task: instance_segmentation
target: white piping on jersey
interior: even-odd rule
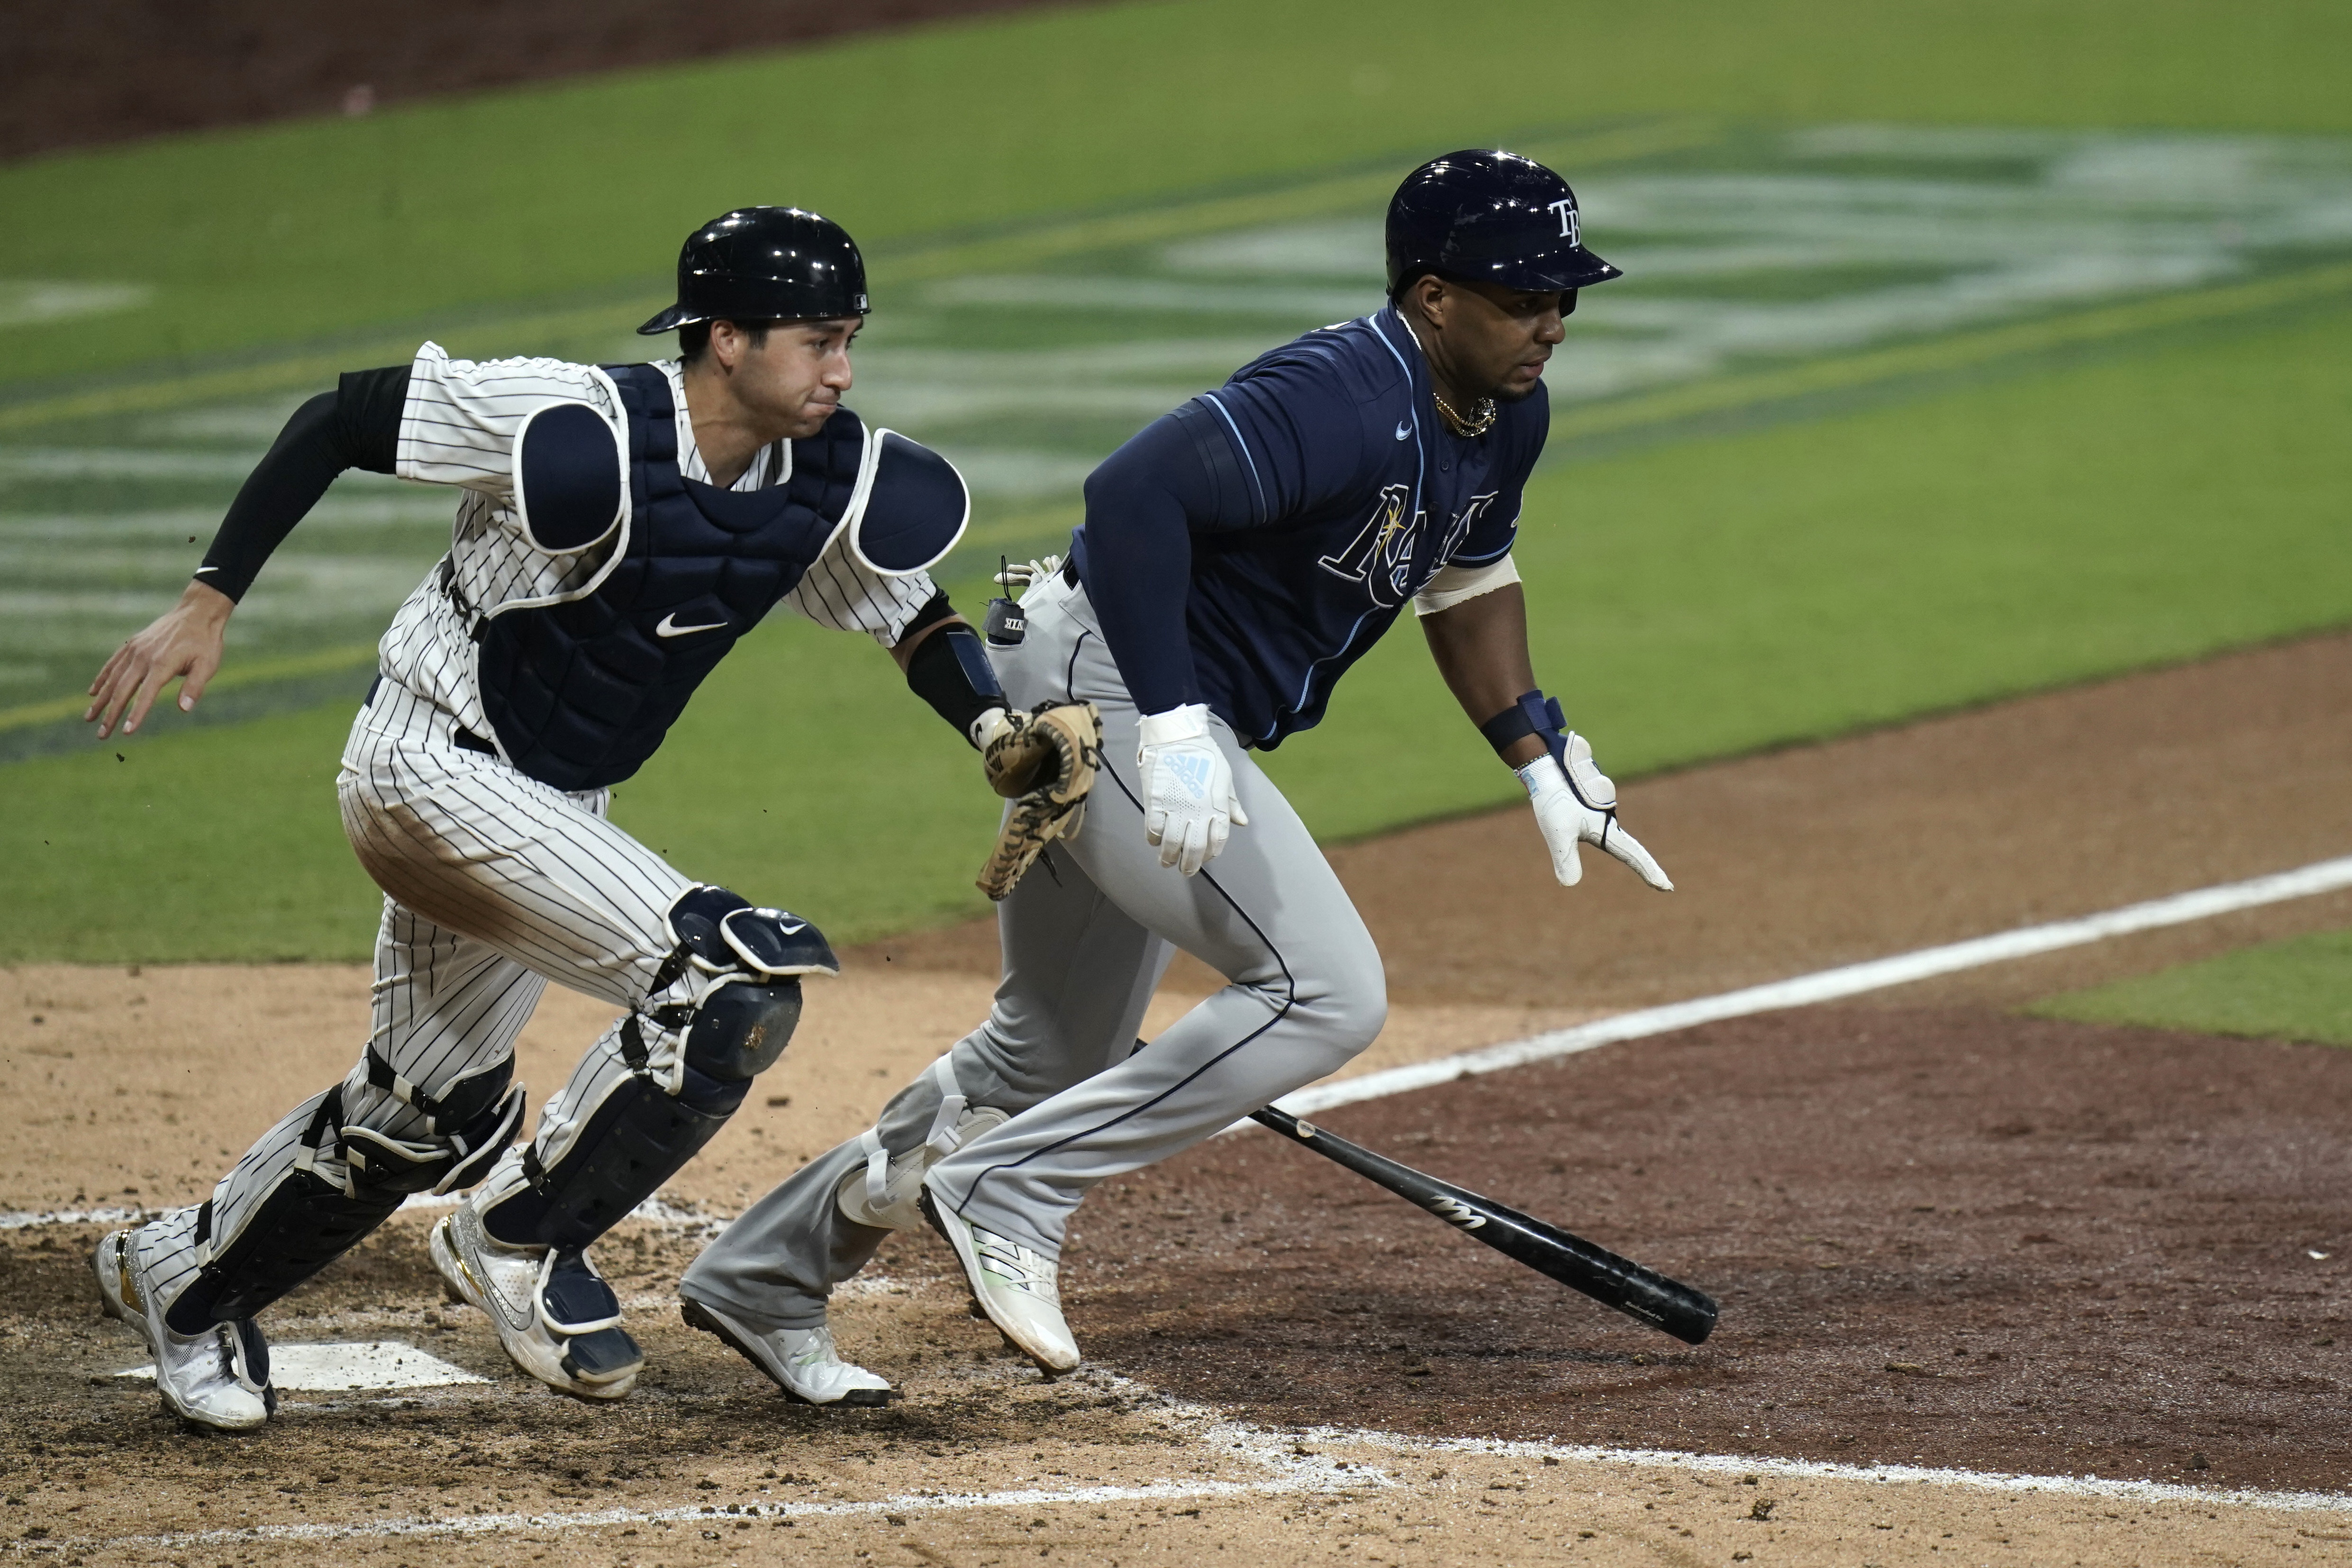
[[[1272,521],[1271,504],[1245,441],[1230,413],[1214,393],[1202,393],[1202,398],[1214,408],[1231,431],[1235,444],[1244,458],[1257,498],[1257,508],[1268,522]]]

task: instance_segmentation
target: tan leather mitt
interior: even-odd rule
[[[1076,837],[1083,821],[1086,801],[1101,764],[1101,722],[1091,702],[1048,702],[1029,712],[1009,712],[982,745],[983,765],[992,789],[1014,801],[975,885],[994,902],[1006,897],[1050,841]]]

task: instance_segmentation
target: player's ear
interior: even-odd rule
[[[746,336],[734,321],[718,318],[710,322],[709,344],[710,353],[722,369],[731,371],[741,359],[746,343]]]
[[[1433,273],[1425,273],[1413,281],[1409,289],[1422,314],[1435,325],[1444,326],[1451,294],[1444,278]]]

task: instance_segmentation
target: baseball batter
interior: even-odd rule
[[[1622,275],[1582,245],[1574,193],[1551,170],[1505,152],[1463,152],[1427,163],[1403,182],[1387,214],[1389,305],[1376,315],[1306,334],[1146,428],[1094,472],[1068,562],[1046,567],[1024,597],[1025,640],[994,654],[1011,700],[1087,699],[1102,714],[1104,774],[1081,835],[1052,849],[1000,908],[1003,973],[989,1018],[889,1103],[876,1127],[813,1162],[740,1218],[692,1266],[680,1287],[688,1318],[744,1346],[824,1325],[828,1291],[870,1260],[888,1230],[931,1222],[954,1246],[977,1303],[1013,1343],[1051,1372],[1080,1360],[1058,1304],[1058,1260],[1070,1215],[1092,1185],[1185,1149],[1279,1096],[1339,1069],[1376,1038],[1386,1016],[1383,967],[1365,926],[1303,823],[1250,756],[1318,723],[1338,680],[1411,602],[1450,689],[1527,789],[1559,882],[1579,880],[1578,844],[1598,844],[1661,891],[1672,886],[1654,859],[1614,821],[1614,789],[1533,678],[1513,543],[1524,487],[1547,435],[1544,370],[1581,289]],[[1230,982],[1139,1051],[1133,1049],[1144,1009],[1175,946],[1199,956]]]
[[[806,921],[688,877],[605,820],[610,790],[650,758],[703,677],[775,604],[891,649],[911,685],[976,745],[1003,730],[1003,696],[978,642],[926,574],[965,526],[967,492],[946,460],[843,409],[852,344],[868,308],[861,256],[845,231],[815,214],[770,206],[730,213],[689,236],[680,258],[678,301],[639,330],[679,333],[679,359],[625,365],[456,361],[427,342],[409,365],[352,373],[300,409],[243,488],[179,607],[122,646],[97,678],[88,717],[134,730],[165,681],[182,674],[184,709],[222,662],[223,626],[269,553],[345,468],[459,487],[452,549],[400,609],[380,646],[380,674],[351,732],[337,786],[348,838],[386,897],[377,942],[371,1036],[348,1076],[302,1103],[261,1137],[203,1204],[106,1237],[94,1261],[104,1306],[148,1339],[164,1405],[193,1422],[229,1430],[260,1426],[276,1404],[257,1314],[364,1237],[411,1194],[476,1190],[431,1232],[432,1257],[452,1291],[488,1313],[513,1361],[560,1391],[604,1400],[626,1393],[644,1359],[586,1249],[715,1134],[793,1033],[803,976],[837,971],[824,937]],[[550,979],[624,1009],[541,1115],[535,1138],[513,1148],[524,1099],[511,1071],[515,1038]],[[879,1385],[837,1360],[821,1326],[778,1335],[765,1348],[791,1392],[824,1403]]]

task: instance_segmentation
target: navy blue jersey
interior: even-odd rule
[[[1547,437],[1549,407],[1540,382],[1530,397],[1507,404],[1485,436],[1458,438],[1436,416],[1425,365],[1409,329],[1392,306],[1373,316],[1310,332],[1261,357],[1122,449],[1097,476],[1111,475],[1134,448],[1164,473],[1189,455],[1197,473],[1167,486],[1181,500],[1191,547],[1182,622],[1192,668],[1166,668],[1160,649],[1145,645],[1108,601],[1134,597],[1140,584],[1097,580],[1144,575],[1136,551],[1105,549],[1106,530],[1131,530],[1132,492],[1090,481],[1088,519],[1074,542],[1074,558],[1132,692],[1146,713],[1182,701],[1204,701],[1249,744],[1266,748],[1320,720],[1335,684],[1444,565],[1491,563],[1512,548],[1525,483]]]

